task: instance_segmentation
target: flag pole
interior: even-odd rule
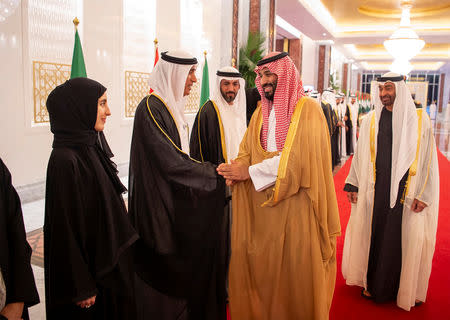
[[[74,48],[73,52],[72,61],[71,67],[70,78],[82,77],[86,78],[87,76],[84,58],[82,48],[81,41],[79,37],[78,30],[77,28],[80,22],[79,21],[77,17],[73,18],[73,23],[75,27]]]

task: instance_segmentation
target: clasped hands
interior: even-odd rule
[[[412,204],[411,206],[411,210],[417,213],[421,212],[427,205],[423,202],[417,199],[414,199]],[[355,204],[357,203],[358,193],[356,192],[347,192],[347,197],[349,201],[350,202]]]
[[[248,166],[240,162],[234,161],[236,160],[231,160],[230,164],[224,163],[220,164],[216,169],[218,173],[226,179],[226,185],[231,186],[240,181],[244,181],[250,178],[249,173]]]

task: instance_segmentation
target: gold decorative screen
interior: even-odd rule
[[[200,88],[199,81],[198,81],[193,84],[191,91],[188,97],[187,102],[185,108],[185,113],[197,113],[199,108],[200,98]]]
[[[46,101],[49,94],[55,87],[61,84],[70,78],[70,72],[71,66],[67,64],[61,64],[49,62],[33,61],[33,88],[34,110],[34,123],[44,123],[49,122],[49,115],[46,106]]]
[[[134,117],[136,108],[141,101],[149,92],[149,88],[148,81],[150,73],[139,72],[133,71],[125,71],[125,117]]]

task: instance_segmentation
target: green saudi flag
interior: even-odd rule
[[[70,78],[82,77],[86,78],[87,77],[85,65],[82,48],[81,43],[78,32],[78,30],[76,30],[74,48],[72,61],[71,72]]]
[[[205,55],[205,63],[203,68],[202,83],[200,101],[200,107],[202,107],[204,103],[206,103],[209,99],[210,92],[209,89],[209,77],[208,66],[206,57],[206,53]]]

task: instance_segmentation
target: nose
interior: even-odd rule
[[[111,113],[110,109],[108,105],[106,105],[106,111],[105,109],[106,113],[105,111],[106,115],[106,116],[110,116],[111,114]]]
[[[263,85],[267,83],[268,81],[268,77],[264,75],[262,75],[261,80],[261,85]]]
[[[191,77],[192,82],[195,83],[197,82],[197,78],[194,72]]]

